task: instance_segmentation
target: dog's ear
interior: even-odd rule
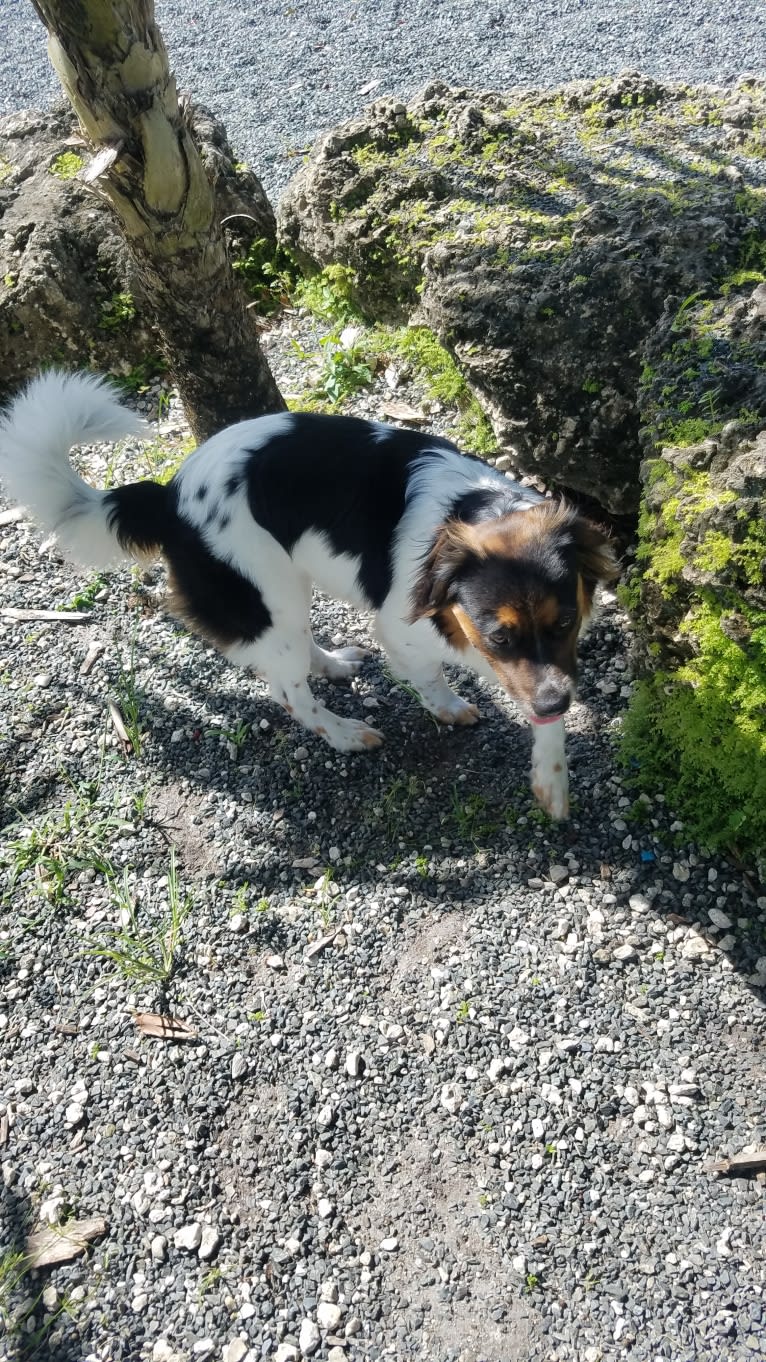
[[[411,605],[410,622],[433,616],[450,603],[453,597],[456,578],[476,550],[471,541],[471,526],[456,520],[447,520],[437,535],[424,561],[411,593]]]
[[[586,591],[591,598],[598,583],[612,583],[619,578],[621,570],[614,545],[604,530],[586,518],[578,515],[575,520],[572,527],[577,559],[577,565]]]

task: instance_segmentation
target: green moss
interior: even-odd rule
[[[84,158],[73,152],[64,152],[55,158],[49,168],[49,173],[63,180],[74,179],[84,167]]]
[[[736,847],[742,853],[763,853],[766,848],[766,614],[746,613],[749,638],[744,646],[728,637],[723,626],[726,614],[722,606],[707,602],[694,609],[681,628],[694,642],[695,656],[674,674],[662,672],[639,684],[625,720],[622,753],[635,785],[649,792],[661,788],[672,808],[682,817],[691,836],[713,849]]]
[[[697,417],[691,417],[673,424],[669,422],[660,427],[662,442],[675,448],[681,448],[698,444],[720,432],[723,422]]]
[[[0,155],[0,184],[11,174],[13,167],[11,163]]]

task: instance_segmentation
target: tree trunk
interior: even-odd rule
[[[195,438],[203,440],[227,424],[286,407],[259,346],[254,318],[232,273],[213,192],[178,96],[162,39],[154,20],[154,0],[31,0],[49,33],[48,52],[87,138],[98,153],[84,174],[106,196],[119,218],[162,338],[172,379],[176,383]]]

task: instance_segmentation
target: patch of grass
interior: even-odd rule
[[[110,978],[121,977],[140,986],[153,985],[166,987],[178,967],[184,924],[191,909],[191,899],[182,894],[176,869],[175,852],[171,850],[167,882],[167,900],[156,915],[137,910],[126,869],[121,883],[113,878],[111,886],[114,906],[119,912],[122,924],[111,929],[110,938],[83,952],[86,956],[102,960],[113,967]]]
[[[58,155],[49,166],[49,173],[62,180],[67,180],[75,178],[83,168],[85,162],[81,156],[71,151],[67,151]]]
[[[321,320],[330,322],[339,328],[360,319],[360,313],[354,299],[356,276],[354,271],[346,266],[336,264],[328,266],[320,272],[299,281],[293,290],[292,301],[295,306],[303,307]]]
[[[487,800],[476,791],[465,796],[458,785],[453,785],[451,797],[451,817],[460,837],[471,842],[478,847],[491,838],[499,830],[497,821],[489,817]]]
[[[136,682],[135,659],[136,641],[135,634],[131,642],[128,666],[121,666],[117,679],[115,690],[117,702],[134,755],[139,757],[142,751],[141,706]]]
[[[90,868],[107,877],[113,872],[108,846],[115,833],[129,826],[113,812],[102,813],[97,807],[98,785],[76,784],[65,777],[73,793],[65,799],[60,810],[20,829],[19,834],[7,841],[0,864],[10,872],[10,886],[2,901],[10,901],[16,885],[25,873],[32,872],[35,890],[54,907],[66,903],[68,882],[74,875]]]
[[[400,836],[406,824],[410,822],[410,814],[416,802],[422,798],[425,792],[425,784],[419,776],[413,774],[408,776],[397,776],[384,794],[382,800],[382,810],[388,838],[394,840]]]

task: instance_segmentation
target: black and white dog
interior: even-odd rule
[[[546,500],[440,438],[348,417],[285,413],[247,421],[225,429],[194,451],[167,485],[145,480],[102,493],[90,487],[73,471],[68,458],[71,446],[147,433],[143,422],[118,402],[110,386],[94,376],[51,371],[35,379],[0,418],[0,479],[10,497],[26,506],[45,528],[55,532],[63,550],[80,563],[103,567],[122,559],[162,554],[168,565],[173,610],[235,663],[264,677],[277,704],[340,752],[379,746],[383,736],[365,722],[338,716],[313,696],[307,677],[312,673],[340,681],[357,671],[362,653],[353,647],[330,652],[316,645],[308,623],[312,586],[375,614],[375,632],[396,675],[416,689],[425,708],[445,724],[474,724],[479,711],[452,691],[442,673],[447,660],[501,684],[534,727],[532,787],[542,806],[556,819],[567,816],[568,801],[563,718],[575,691],[577,637],[591,609],[596,583],[614,580],[618,570],[612,547],[601,530],[561,501]]]

